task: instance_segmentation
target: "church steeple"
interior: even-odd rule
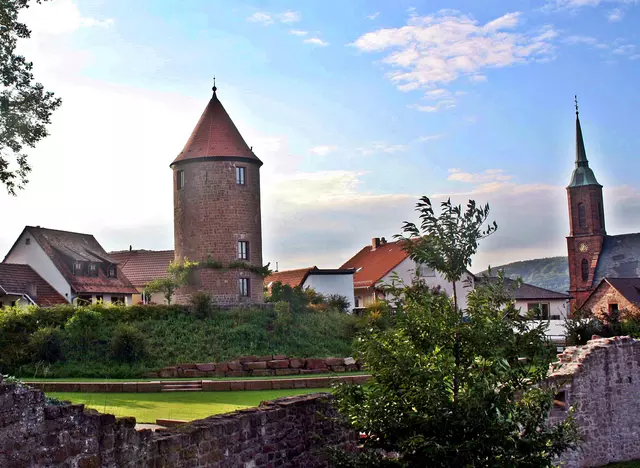
[[[590,169],[586,153],[581,127],[577,102],[577,95],[576,97],[575,105],[576,111],[576,153],[575,168],[572,174],[572,178],[568,188],[575,187],[593,185],[601,186],[596,179],[591,167]]]

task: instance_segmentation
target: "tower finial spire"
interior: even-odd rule
[[[212,89],[214,93],[215,94],[217,90],[216,83],[216,79],[214,74],[213,79],[213,87]]]
[[[574,95],[574,101],[576,113],[577,116],[579,114],[579,110],[578,103],[577,95]]]

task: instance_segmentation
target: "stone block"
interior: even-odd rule
[[[261,377],[272,376],[273,376],[275,371],[271,369],[258,369],[251,371],[253,376]]]
[[[300,373],[300,369],[276,369],[275,371],[275,375],[279,376],[284,375],[296,375]]]
[[[346,371],[346,367],[344,366],[331,366],[330,369],[333,372],[339,373],[343,373]]]
[[[344,359],[344,365],[347,366],[356,365],[356,360],[352,357],[348,357]]]
[[[214,381],[204,380],[202,384],[203,391],[227,391],[231,390],[230,383],[229,381],[223,381],[225,380],[218,381]]]
[[[238,391],[245,390],[245,382],[247,381],[241,381],[235,380],[237,381],[228,381],[229,385],[229,390],[232,391]]]
[[[322,369],[326,370],[327,369],[327,365],[325,359],[311,358],[310,359],[306,359],[305,366],[306,369]]]
[[[230,369],[228,365],[228,363],[216,363],[215,366],[215,370],[221,372],[226,372]]]
[[[272,360],[283,360],[287,359],[287,356],[285,355],[273,355],[272,358]]]
[[[231,361],[227,363],[228,369],[234,371],[243,370],[243,367],[241,362],[239,361]]]
[[[137,389],[138,383],[136,382],[124,382],[122,385],[122,391],[125,393],[135,393],[139,390]]]
[[[270,380],[248,380],[246,381],[245,382],[245,390],[268,390],[272,389],[271,382]]]
[[[161,383],[158,381],[150,381],[148,382],[138,382],[137,389],[138,393],[147,393],[160,392],[162,387]]]
[[[178,373],[178,371],[176,367],[169,367],[161,369],[158,373],[160,378],[173,378],[177,377]]]
[[[236,360],[240,361],[243,364],[247,362],[252,362],[257,360],[259,358],[256,356],[242,356]]]
[[[233,378],[242,377],[244,376],[244,372],[242,371],[229,371],[225,373],[226,377],[231,377]]]
[[[306,388],[325,388],[330,387],[330,379],[326,377],[318,377],[314,378],[305,378],[306,384]]]
[[[343,366],[344,364],[344,359],[342,358],[329,358],[325,359],[326,366]]]
[[[263,361],[254,362],[256,361],[252,362],[247,362],[243,363],[243,365],[246,370],[265,369],[267,368],[267,363]]]
[[[359,370],[358,366],[354,364],[355,365],[350,365],[346,366],[347,373],[348,372],[355,372]]]
[[[196,369],[188,369],[184,371],[184,376],[190,378],[204,377],[206,376],[206,372],[200,371]]]
[[[318,369],[300,369],[300,374],[308,375],[313,374],[322,374],[328,372],[328,368],[322,368]]]
[[[196,369],[197,367],[197,365],[192,363],[189,363],[185,364],[180,364],[175,367],[182,368],[183,370],[192,369]]]
[[[309,379],[304,378],[301,378],[297,379],[290,379],[293,383],[293,388],[307,388],[307,380]]]
[[[352,376],[353,382],[355,384],[366,384],[371,378],[371,376],[369,375],[361,375],[357,376]]]
[[[289,367],[294,368],[301,368],[305,366],[305,361],[304,359],[300,359],[294,358],[289,360]]]
[[[105,383],[104,390],[105,392],[114,393],[122,393],[123,391],[123,383],[114,382],[112,383]]]
[[[267,367],[271,369],[279,369],[288,368],[291,361],[287,360],[272,360],[267,362]]]
[[[198,363],[200,364],[196,364],[197,370],[205,372],[215,371],[215,364],[211,363]]]
[[[272,389],[290,389],[295,388],[294,385],[294,381],[298,379],[274,379],[272,382]]]
[[[269,361],[273,359],[272,355],[267,355],[269,356],[262,356],[257,359],[257,361],[265,361],[265,362]]]

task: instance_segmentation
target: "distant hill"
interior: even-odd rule
[[[506,276],[514,279],[520,276],[524,282],[543,288],[559,292],[566,292],[569,288],[569,284],[568,261],[567,257],[551,257],[515,262],[495,267],[491,267],[492,275],[496,274],[498,270],[503,270]],[[485,271],[478,274],[487,273]]]

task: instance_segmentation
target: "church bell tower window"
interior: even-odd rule
[[[585,208],[583,203],[579,203],[578,206],[578,223],[580,228],[585,228],[586,226],[586,217]]]
[[[581,266],[581,271],[582,279],[583,281],[587,281],[589,277],[589,267],[588,260],[586,259],[582,259]]]

